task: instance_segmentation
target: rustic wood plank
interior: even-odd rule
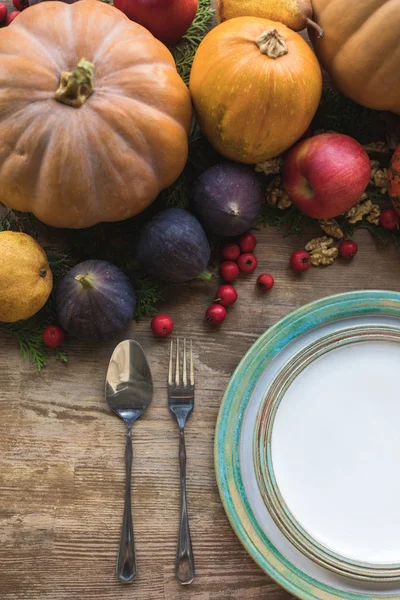
[[[288,270],[288,258],[292,250],[305,244],[306,236],[284,238],[278,231],[269,228],[259,231],[257,251],[260,271],[269,271],[276,277],[276,287],[265,297],[256,293],[254,276],[240,278],[237,283],[239,300],[221,329],[212,329],[203,320],[204,310],[214,296],[215,284],[198,283],[174,287],[164,308],[176,321],[176,335],[191,335],[194,340],[197,386],[196,407],[187,428],[188,460],[188,499],[198,576],[189,588],[182,588],[175,582],[173,569],[178,521],[178,431],[168,412],[166,400],[166,384],[168,341],[152,338],[147,319],[112,342],[95,345],[71,342],[70,363],[67,367],[53,361],[40,375],[21,360],[13,340],[1,336],[0,414],[0,597],[5,600],[71,600],[111,600],[134,596],[138,600],[173,600],[185,597],[191,600],[218,600],[223,598],[288,600],[290,596],[261,572],[245,552],[230,527],[219,499],[213,467],[213,443],[215,422],[223,392],[235,367],[248,348],[265,329],[291,310],[305,303],[332,293],[365,288],[382,288],[400,291],[399,256],[394,248],[379,252],[366,232],[358,232],[359,253],[352,263],[339,262],[326,269],[313,269],[300,278]],[[132,587],[121,586],[115,581],[114,570],[122,514],[124,475],[124,424],[108,412],[103,397],[104,379],[109,358],[117,341],[128,336],[137,339],[145,348],[154,374],[155,394],[151,408],[134,427],[133,506],[138,557],[139,575]]]

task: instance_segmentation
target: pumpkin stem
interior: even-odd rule
[[[312,28],[315,29],[318,34],[318,39],[323,38],[324,36],[324,32],[323,28],[310,18],[309,17],[305,17],[305,21],[307,26]]]
[[[90,275],[86,274],[79,274],[75,276],[75,280],[76,280],[81,283],[82,287],[86,289],[93,289],[94,287],[94,283]]]
[[[288,49],[284,37],[279,33],[277,29],[268,29],[261,34],[255,41],[261,52],[271,58],[275,59],[280,57],[288,53]]]
[[[54,98],[58,101],[72,107],[78,108],[82,106],[89,97],[94,91],[94,65],[85,59],[82,58],[72,72],[65,72],[61,73],[60,82],[59,86],[55,93]]]

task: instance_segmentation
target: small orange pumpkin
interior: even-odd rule
[[[391,199],[394,208],[400,216],[400,145],[398,145],[392,157],[390,165],[388,171],[388,193]]]
[[[189,92],[177,72],[171,53],[143,27],[130,21],[122,12],[98,0],[84,0],[71,5],[59,2],[45,2],[27,9],[0,35],[0,202],[20,211],[32,212],[42,221],[52,226],[76,228],[88,227],[102,221],[118,221],[139,213],[155,199],[158,194],[178,177],[186,163],[188,148],[187,136],[192,112]]]
[[[301,36],[280,23],[254,17],[238,17],[222,23],[208,33],[200,45],[193,63],[190,80],[190,89],[201,128],[214,148],[227,158],[244,163],[258,163],[280,154],[298,140],[308,128],[318,106],[322,88],[322,77],[318,62],[311,49]]]

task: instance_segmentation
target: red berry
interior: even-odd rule
[[[311,264],[311,258],[309,253],[305,250],[296,250],[291,254],[290,261],[290,265],[292,269],[296,272],[301,273],[306,271],[310,268]]]
[[[240,256],[237,262],[239,267],[242,272],[247,273],[252,273],[257,267],[257,259],[254,254],[249,253],[245,253]]]
[[[243,253],[248,253],[252,252],[255,248],[257,244],[257,242],[256,238],[253,234],[249,233],[246,233],[241,236],[239,240],[239,244],[240,248]]]
[[[1,23],[5,21],[7,17],[8,11],[6,6],[2,3],[0,3],[0,21]]]
[[[352,259],[356,254],[358,250],[358,247],[355,241],[351,240],[344,240],[340,243],[339,248],[339,252],[340,256],[344,259]]]
[[[381,212],[379,224],[386,229],[391,230],[398,228],[399,218],[395,210],[391,209],[386,209]]]
[[[239,275],[239,268],[237,264],[235,262],[231,261],[226,261],[220,264],[220,272],[223,279],[228,282],[233,282]]]
[[[218,325],[222,323],[225,319],[227,315],[226,309],[220,304],[212,304],[206,311],[206,318],[210,323],[214,325]]]
[[[172,332],[174,327],[174,322],[168,315],[162,314],[154,316],[151,322],[151,328],[154,334],[158,337],[165,337],[169,336]]]
[[[20,14],[20,11],[16,10],[12,12],[8,15],[7,22],[7,24],[10,25],[15,18]]]
[[[230,244],[225,245],[222,250],[222,257],[227,261],[236,261],[238,257],[239,257],[241,252],[239,247],[237,244],[233,243],[228,243]]]
[[[257,286],[261,291],[269,291],[274,285],[274,279],[270,274],[264,273],[258,276],[256,284]]]
[[[218,288],[216,294],[216,298],[215,302],[217,302],[225,307],[229,306],[235,303],[238,297],[237,291],[233,286],[229,285],[223,285]]]
[[[13,0],[13,4],[16,10],[18,11],[22,11],[28,8],[29,4],[28,0]]]
[[[43,333],[42,339],[45,345],[52,348],[56,348],[63,345],[65,338],[65,334],[62,328],[58,326],[54,325],[49,325],[51,326],[46,327]]]

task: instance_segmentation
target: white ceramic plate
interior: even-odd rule
[[[241,362],[232,379],[223,401],[217,426],[215,452],[217,479],[227,514],[242,543],[263,569],[300,598],[400,598],[400,478],[398,473],[400,458],[400,395],[397,391],[400,371],[400,294],[386,292],[355,292],[321,300],[291,314],[261,337]],[[269,486],[277,493],[275,508]]]
[[[343,575],[371,581],[400,580],[400,521],[397,516],[400,481],[396,476],[397,462],[400,455],[400,403],[396,384],[397,368],[400,363],[400,330],[396,327],[360,323],[355,326],[338,327],[337,331],[325,335],[322,328],[319,337],[293,355],[271,383],[259,408],[255,428],[253,454],[259,488],[267,506],[276,523],[295,546],[313,560]]]

